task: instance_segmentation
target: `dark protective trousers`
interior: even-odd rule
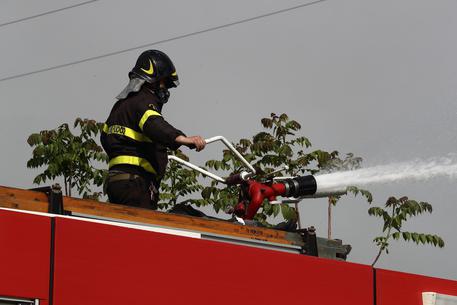
[[[110,182],[109,181],[107,187],[107,191],[109,202],[124,205],[157,210],[158,193],[155,189],[151,182],[141,177],[136,177],[138,178],[127,180],[129,179]]]

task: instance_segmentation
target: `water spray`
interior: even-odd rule
[[[345,188],[349,186],[364,187],[377,184],[381,184],[404,181],[423,181],[439,177],[443,177],[453,179],[457,178],[457,155],[448,155],[450,156],[439,158],[435,158],[427,160],[416,160],[408,162],[399,162],[386,165],[382,165],[359,169],[355,170],[338,172],[319,175],[315,176],[316,183],[321,186],[321,190],[331,190],[337,188]]]

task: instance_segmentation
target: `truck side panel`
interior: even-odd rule
[[[61,218],[56,218],[56,246],[54,305],[105,304],[117,305],[156,304],[250,304],[254,301],[258,304],[318,304],[323,305],[338,304],[365,305],[373,303],[373,279],[371,267],[367,266],[269,250],[198,239],[163,234],[108,225]]]
[[[435,292],[444,294],[457,296],[457,282],[449,280],[442,279],[406,273],[380,269],[376,269],[377,305],[396,305],[400,304],[417,305],[422,305],[422,292]]]
[[[41,299],[41,304],[47,304],[49,292],[50,274],[51,218],[44,216],[34,215],[5,210],[0,210],[0,296],[11,297],[37,299]]]

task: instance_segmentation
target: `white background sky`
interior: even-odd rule
[[[327,0],[316,4],[266,18],[154,46],[170,55],[178,70],[182,86],[172,91],[172,96],[164,111],[167,120],[190,135],[199,134],[205,137],[223,135],[234,141],[260,130],[260,119],[272,112],[287,113],[302,124],[302,134],[310,138],[314,148],[351,152],[363,157],[365,166],[445,155],[455,152],[457,141],[457,17],[457,2],[453,0],[368,0]],[[274,1],[216,1],[212,0],[172,1],[100,1],[17,23],[0,26],[0,79],[130,48],[302,4],[307,2],[290,0]],[[100,59],[15,79],[0,81],[0,141],[2,149],[0,161],[0,185],[30,188],[36,171],[26,169],[26,162],[32,155],[26,141],[28,135],[39,130],[54,128],[65,122],[72,123],[76,117],[105,120],[116,96],[127,82],[127,74],[144,48]],[[377,267],[448,278],[457,279],[457,243],[455,218],[457,214],[455,181],[442,178],[423,182],[387,184],[371,188],[377,205],[383,204],[389,195],[407,195],[411,198],[431,202],[435,208],[432,215],[418,218],[407,225],[408,230],[440,234],[447,243],[444,249],[393,242],[390,255],[382,257]],[[335,208],[334,235],[353,246],[349,261],[370,264],[377,252],[371,241],[381,228],[380,220],[367,216],[367,205],[363,200],[349,196]],[[0,24],[83,2],[46,0],[40,1],[4,0],[0,2]],[[317,226],[320,237],[326,235],[326,201],[320,199],[307,201],[301,207],[302,223]],[[216,157],[222,147],[214,147],[199,154],[191,152],[191,158],[201,164],[207,159]]]

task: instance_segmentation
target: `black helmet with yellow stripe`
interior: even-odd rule
[[[138,78],[142,79],[151,84],[155,84],[163,80],[164,80],[168,88],[177,87],[179,84],[178,76],[175,68],[173,63],[169,57],[164,53],[158,50],[149,50],[144,52],[139,56],[135,65],[129,74],[129,78]]]

